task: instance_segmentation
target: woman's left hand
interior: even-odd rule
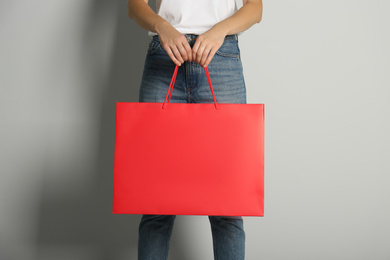
[[[192,49],[192,60],[198,63],[203,67],[207,67],[211,61],[214,55],[222,45],[224,41],[226,35],[214,27],[206,32],[198,36],[194,45]]]

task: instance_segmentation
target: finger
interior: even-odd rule
[[[180,61],[178,61],[172,52],[171,49],[168,48],[166,51],[168,55],[171,59],[176,65],[181,66],[181,65]]]
[[[211,50],[206,61],[205,62],[204,66],[202,67],[207,67],[211,61],[216,52],[216,50],[212,49],[214,50]]]
[[[182,44],[181,44],[177,46],[179,52],[184,61],[187,60],[188,60],[188,55],[186,50]]]
[[[211,48],[205,48],[205,49],[204,51],[200,62],[201,66],[204,66],[205,62],[209,55]]]
[[[197,53],[199,46],[199,42],[198,44],[197,40],[192,48],[192,60],[196,62],[197,58]]]
[[[172,51],[176,58],[180,63],[184,63],[184,61],[179,51],[175,45],[173,48],[172,46]]]
[[[185,50],[187,54],[188,60],[191,61],[192,61],[192,51],[190,46],[187,41],[184,43],[183,43]]]
[[[206,46],[201,45],[197,48],[196,53],[196,62],[199,63],[200,63],[205,47]]]

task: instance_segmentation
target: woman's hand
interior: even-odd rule
[[[192,51],[190,46],[185,36],[176,30],[169,22],[163,22],[156,26],[157,30],[162,46],[169,56],[174,63],[179,66],[187,60],[192,61]]]
[[[192,49],[192,59],[203,67],[207,67],[211,61],[215,54],[222,45],[224,41],[226,35],[223,31],[218,29],[215,26],[210,29],[204,33],[198,36],[194,45]]]
[[[262,13],[263,9],[262,0],[243,0],[243,6],[231,16],[217,23],[209,30],[203,34],[199,35],[192,49],[193,57],[192,55],[192,60],[198,62],[202,67],[207,67],[214,55],[224,42],[224,37],[227,35],[232,35],[244,31],[252,26],[253,24],[258,23],[262,20]]]

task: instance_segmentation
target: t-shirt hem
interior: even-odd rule
[[[197,34],[199,35],[205,32],[205,31],[203,32],[197,32],[199,33],[193,32],[180,32],[183,34]],[[151,38],[156,35],[158,35],[158,34],[154,32],[148,31],[148,36]],[[239,36],[243,34],[245,32],[241,32],[237,33],[237,36]]]

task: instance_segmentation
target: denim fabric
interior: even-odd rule
[[[167,260],[172,232],[176,215],[143,215],[139,227],[138,254],[138,260]],[[245,256],[245,233],[243,227],[243,221],[242,217],[222,216],[209,216],[209,219],[211,227],[214,253],[214,260],[244,260]]]
[[[246,103],[246,93],[237,35],[228,35],[208,66],[215,96],[217,103]],[[164,102],[173,73],[176,65],[171,60],[161,45],[157,34],[152,38],[147,52],[139,95],[139,102]],[[170,241],[176,215],[143,215],[139,227],[138,260],[167,260]],[[214,260],[243,260],[245,253],[245,236],[242,217],[220,216],[209,216],[212,233],[214,253]],[[185,61],[179,68],[170,102],[175,103],[214,103],[213,97],[204,70],[198,63]],[[187,40],[192,48],[198,35],[186,34]]]

